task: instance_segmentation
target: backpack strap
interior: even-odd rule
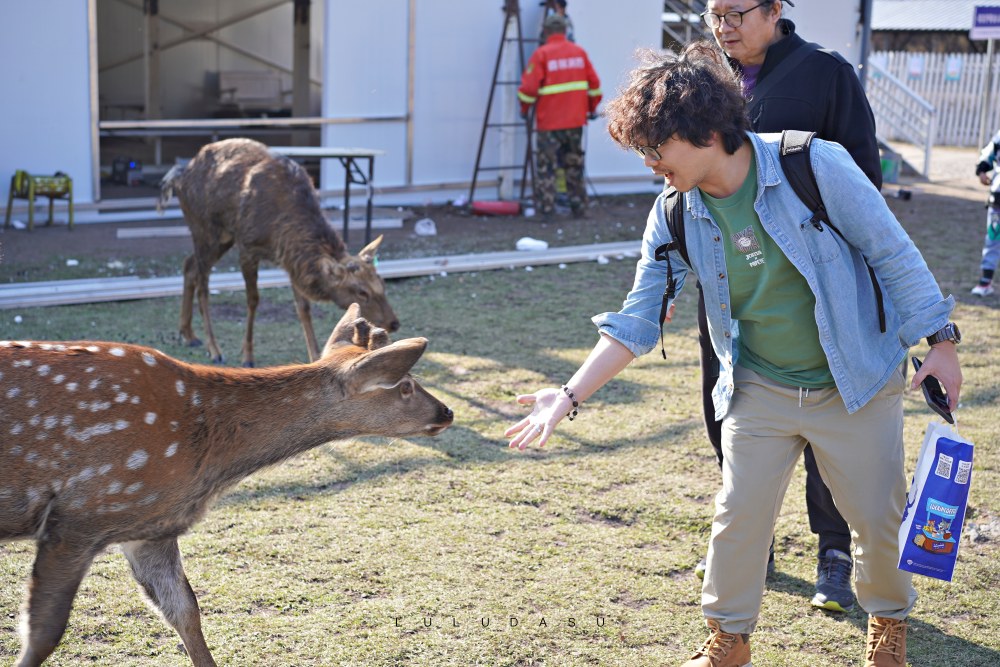
[[[816,133],[797,130],[784,130],[781,137],[779,154],[782,170],[796,194],[812,213],[810,222],[817,230],[822,231],[824,222],[838,235],[846,241],[844,236],[831,220],[822,200],[810,159],[810,144]],[[881,333],[886,333],[886,320],[883,295],[874,271],[865,258],[865,262],[873,286],[879,318],[880,329]]]
[[[676,280],[673,276],[672,266],[669,255],[669,251],[674,250],[678,251],[685,263],[690,267],[690,262],[687,250],[683,220],[683,195],[671,186],[667,190],[664,199],[664,206],[668,228],[672,238],[670,242],[658,246],[654,252],[654,260],[667,262],[667,284],[662,298],[658,321],[660,330],[661,354],[666,359],[663,337],[663,327],[670,300],[674,298],[676,291]]]

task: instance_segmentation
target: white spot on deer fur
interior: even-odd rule
[[[91,373],[95,371],[96,370],[95,367],[91,366],[89,367],[87,367],[84,372],[87,373]]]
[[[170,428],[172,432],[176,432],[179,428],[179,422],[178,422],[174,420],[170,422]]]
[[[155,358],[151,353],[147,352],[143,352],[141,356],[144,362],[149,366],[155,366],[157,362]]]
[[[43,377],[47,376],[51,369],[51,368],[48,364],[44,364],[39,366],[36,370],[39,375]]]
[[[29,359],[22,360],[14,361],[12,365],[16,368],[19,367],[31,367],[33,362]]]
[[[18,387],[11,387],[6,393],[6,399],[12,399],[21,393],[21,389]]]
[[[153,412],[147,412],[144,417],[144,420],[147,425],[151,425],[154,424],[157,418],[157,414]]]
[[[201,398],[198,392],[194,392],[192,395],[191,399],[192,405],[196,406],[200,406],[201,404]]]
[[[34,408],[36,407],[38,403],[38,399],[33,397],[27,401],[26,405],[30,408]]]
[[[31,417],[28,422],[30,426],[37,427],[41,422],[41,416],[36,414]]]
[[[59,374],[52,378],[53,383],[55,384],[59,384],[63,382],[65,378],[65,376],[61,374]]]
[[[144,466],[148,459],[148,454],[143,450],[136,450],[131,454],[126,462],[126,467],[131,470],[136,470]]]
[[[112,407],[112,403],[109,401],[95,401],[91,403],[90,410],[93,412],[109,409]]]
[[[17,422],[12,425],[10,429],[10,435],[18,435],[23,431],[24,427],[24,423]]]
[[[94,378],[88,383],[88,387],[91,391],[92,390],[96,389],[99,385],[101,381],[99,378]]]
[[[130,400],[130,403],[134,405],[138,405],[140,402],[140,398],[138,395],[134,395]]]
[[[45,417],[43,424],[44,428],[48,430],[54,428],[58,423],[58,417],[51,415]]]
[[[100,351],[100,347],[96,346],[88,346],[86,349],[91,352],[95,353]]]
[[[155,502],[158,498],[160,494],[154,493],[147,496],[138,502],[139,506],[144,506],[149,505]]]
[[[129,397],[127,393],[123,392],[119,392],[115,397],[114,401],[117,403],[123,403],[128,400]]]
[[[113,481],[107,486],[106,494],[110,495],[117,494],[121,491],[122,487],[122,483],[118,481]]]
[[[66,384],[66,389],[71,392],[75,392],[76,391],[78,387],[78,383],[74,382],[71,382]]]
[[[174,442],[164,451],[164,456],[168,458],[174,456],[178,449],[179,443]]]
[[[125,494],[130,495],[134,494],[138,491],[143,487],[143,482],[134,482],[124,489]]]
[[[110,464],[104,464],[98,468],[98,474],[103,476],[107,474],[114,467]]]
[[[80,430],[70,427],[64,431],[65,435],[74,439],[80,442],[86,442],[95,436],[106,435],[114,431],[114,425],[110,423],[99,423]]]
[[[9,453],[14,456],[20,455],[22,453],[23,449],[20,445],[15,445],[10,448]]]
[[[178,380],[175,382],[175,386],[177,393],[181,396],[185,396],[185,386],[184,381]]]
[[[67,414],[63,416],[60,422],[62,426],[69,426],[74,420],[72,415]]]
[[[109,353],[117,357],[121,357],[125,356],[125,349],[116,346],[109,349]]]
[[[29,451],[25,457],[25,462],[32,463],[38,459],[39,455],[36,451]]]
[[[118,512],[123,511],[131,507],[131,503],[114,503],[106,507],[101,507],[97,509],[98,513],[114,512]]]
[[[126,429],[129,425],[129,421],[119,419],[115,422],[114,427],[118,431]]]

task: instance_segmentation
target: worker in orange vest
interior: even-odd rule
[[[543,218],[550,218],[555,212],[555,170],[560,164],[565,169],[567,194],[574,217],[582,217],[585,213],[587,197],[583,176],[584,156],[582,145],[583,128],[589,118],[594,118],[602,96],[599,79],[584,49],[566,39],[567,20],[559,14],[551,14],[544,20],[543,29],[547,41],[532,54],[518,90],[522,116],[526,118],[531,105],[536,105],[536,165],[534,188],[538,209]]]

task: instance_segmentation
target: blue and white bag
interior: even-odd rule
[[[967,506],[973,463],[973,444],[961,437],[948,425],[938,422],[931,422],[928,427],[911,484],[898,536],[900,551],[899,569],[951,582],[957,557],[962,527]]]

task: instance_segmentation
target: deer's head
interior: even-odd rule
[[[386,297],[384,280],[377,273],[375,265],[375,257],[383,238],[381,234],[356,255],[347,255],[339,261],[329,256],[323,256],[320,260],[319,270],[305,286],[308,290],[306,296],[313,300],[332,301],[344,309],[355,303],[360,306],[360,315],[374,324],[391,332],[398,330],[400,323]]]
[[[386,329],[372,326],[361,314],[361,306],[355,303],[350,305],[326,343],[322,355],[321,363],[330,363],[339,368],[341,385],[348,396],[366,407],[353,416],[368,423],[367,431],[398,436],[436,435],[450,426],[454,418],[452,411],[423,388],[410,374],[410,370],[425,351],[427,338],[410,338],[391,343]]]

